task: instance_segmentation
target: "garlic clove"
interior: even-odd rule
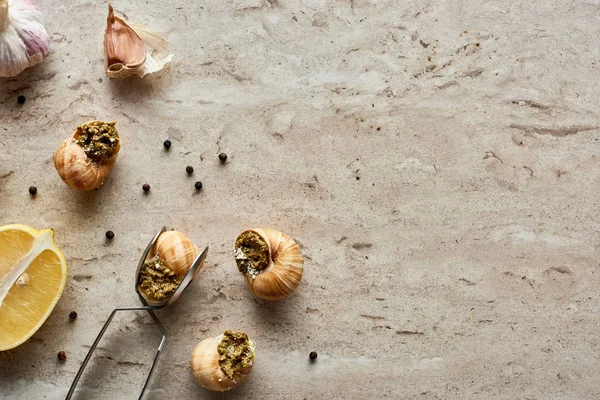
[[[0,77],[11,77],[17,75],[27,68],[34,66],[43,61],[48,51],[50,40],[43,23],[43,17],[40,10],[36,4],[28,0],[0,0]]]
[[[302,278],[304,262],[299,245],[289,236],[281,232],[271,229],[252,229],[241,233],[236,240],[235,249],[236,262],[240,271],[244,275],[247,285],[256,296],[266,300],[280,300],[290,295],[299,285]]]
[[[162,259],[167,267],[181,277],[185,276],[196,258],[201,252],[186,235],[180,232],[174,231],[168,231],[162,233],[157,240],[155,247],[155,254]],[[201,264],[196,273],[203,268],[203,264]]]
[[[168,53],[168,41],[163,37],[167,35],[163,32],[156,32],[142,25],[129,23],[114,15],[114,10],[109,3],[109,12],[105,34],[104,46],[105,60],[105,73],[112,78],[122,78],[135,75],[142,77],[146,75],[163,69],[166,64],[172,60],[173,56]]]
[[[197,382],[207,389],[213,391],[226,391],[235,387],[244,381],[251,372],[255,359],[255,343],[243,332],[226,331],[223,335],[201,341],[192,352],[191,362],[192,372]]]
[[[93,190],[101,186],[109,175],[116,161],[120,146],[120,137],[114,126],[114,122],[108,123],[101,121],[95,120],[78,126],[72,136],[63,141],[54,154],[53,159],[56,170],[63,181],[73,189],[83,191]],[[95,131],[100,135],[93,135]]]
[[[135,75],[143,69],[143,65],[146,60],[146,49],[144,43],[137,33],[123,20],[114,14],[114,9],[110,3],[108,4],[109,12],[107,19],[107,24],[104,42],[105,68],[107,76],[121,77]]]

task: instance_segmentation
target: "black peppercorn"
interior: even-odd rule
[[[223,153],[220,153],[218,157],[219,157],[219,159],[222,163],[226,162],[227,158],[227,154]]]
[[[29,186],[29,191],[30,195],[35,196],[37,193],[37,188],[35,186],[31,186],[30,188]]]
[[[188,166],[186,167],[186,171],[188,174],[192,174],[194,172],[194,168],[192,166]]]
[[[315,360],[318,356],[317,352],[312,351],[312,352],[309,353],[309,356],[310,360]]]
[[[110,231],[106,231],[105,235],[106,239],[111,240],[113,239],[115,235],[114,236],[114,232],[109,230]]]
[[[76,319],[77,317],[77,312],[73,311],[72,310],[69,314],[69,318],[72,319]]]
[[[59,351],[57,355],[58,359],[58,360],[63,361],[65,361],[67,358],[66,353],[63,351]]]
[[[166,139],[168,140],[165,140],[163,144],[165,148],[165,149],[169,149],[170,148],[172,144],[170,140]]]
[[[195,189],[199,191],[200,190],[201,190],[203,186],[202,183],[203,182],[198,181],[196,182],[195,183]]]
[[[19,95],[17,99],[18,104],[24,104],[26,100],[25,96],[21,95]]]
[[[150,189],[150,185],[146,183],[147,184],[143,184],[142,188],[144,192],[148,192]]]

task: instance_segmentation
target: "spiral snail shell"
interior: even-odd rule
[[[293,292],[299,285],[302,277],[304,263],[300,248],[292,238],[281,232],[271,229],[251,229],[241,233],[236,240],[235,247],[235,257],[238,269],[244,276],[248,286],[255,295],[265,300],[277,300],[285,298]]]
[[[157,240],[155,244],[155,252],[168,268],[180,276],[185,276],[195,259],[201,252],[186,235],[177,231],[168,231],[162,233]],[[202,264],[198,270],[202,269]]]
[[[192,372],[197,382],[207,389],[213,391],[227,391],[239,385],[249,374],[254,364],[255,354],[255,343],[243,332],[233,332],[229,330],[222,335],[212,338],[205,339],[198,344],[193,351],[191,359]]]
[[[95,120],[78,126],[72,136],[63,141],[54,154],[53,159],[55,167],[61,178],[67,185],[76,190],[85,191],[94,190],[104,183],[115,164],[120,147],[120,138],[115,126],[116,122],[107,122]]]
[[[175,231],[168,231],[161,233],[153,247],[149,253],[145,262],[140,271],[138,282],[139,291],[143,294],[146,299],[155,302],[165,301],[176,291],[179,285],[193,264],[200,251],[185,234]],[[204,261],[195,272],[196,275],[203,266]]]

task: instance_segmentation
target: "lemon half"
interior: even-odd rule
[[[48,229],[39,231],[23,225],[7,225],[0,227],[0,351],[11,349],[20,345],[30,338],[41,326],[48,317],[58,301],[65,287],[67,276],[67,266],[64,256],[54,241],[54,230]]]

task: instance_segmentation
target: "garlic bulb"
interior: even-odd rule
[[[212,391],[224,391],[229,390],[240,384],[250,373],[254,363],[255,355],[255,344],[244,332],[233,332],[228,330],[222,335],[212,338],[205,339],[198,344],[193,351],[191,359],[192,372],[196,380],[205,388]]]
[[[268,300],[277,300],[285,298],[297,288],[302,278],[304,261],[299,247],[293,239],[284,233],[271,229],[253,229],[242,232],[235,241],[235,257],[239,271],[243,274],[250,289],[256,296]]]
[[[63,141],[55,153],[53,158],[55,167],[63,181],[72,188],[76,190],[87,191],[95,189],[103,184],[115,164],[120,147],[120,138],[115,126],[115,122],[106,122],[95,120],[77,127],[72,136]]]
[[[200,251],[185,234],[175,231],[168,231],[160,234],[156,242],[150,252],[140,271],[138,282],[138,288],[147,300],[154,302],[160,302],[168,300],[178,288],[181,282],[193,264]],[[204,261],[196,271],[193,279],[203,266]]]
[[[38,6],[30,0],[0,0],[0,77],[12,77],[17,75],[27,68],[34,66],[43,61],[48,51],[50,40],[43,23],[43,17]]]
[[[114,14],[114,8],[109,4],[109,11],[104,41],[104,55],[106,75],[112,78],[122,78],[134,75],[143,77],[147,74],[161,70],[167,63],[171,61],[173,56],[168,53],[167,49],[168,43],[159,33],[153,32],[143,25],[129,24]]]

